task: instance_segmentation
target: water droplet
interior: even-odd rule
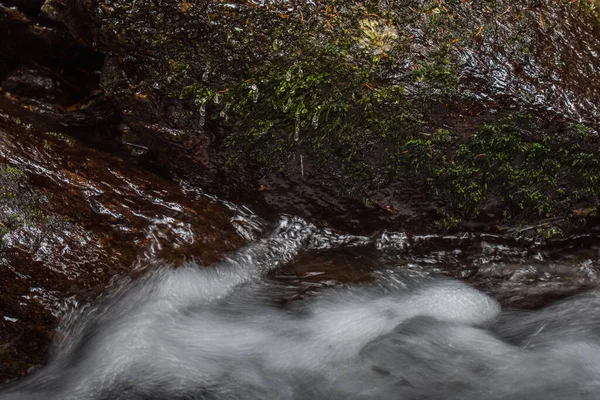
[[[206,82],[208,80],[210,73],[210,63],[208,63],[207,62],[206,67],[202,76],[202,80]]]
[[[204,126],[206,118],[206,109],[205,105],[203,105],[200,107],[199,118],[199,124],[201,127]]]
[[[200,126],[204,126],[206,118],[206,104],[208,100],[207,98],[201,98],[203,99],[196,100],[196,104],[200,105],[199,106],[199,124]]]
[[[216,104],[219,104],[221,100],[221,96],[220,93],[216,93],[213,98],[213,102]]]
[[[300,127],[299,120],[296,120],[295,131],[294,136],[294,140],[297,141],[299,140],[299,135]]]
[[[286,74],[286,81],[288,81],[288,83],[291,79],[292,75],[291,69],[290,71],[289,68]]]

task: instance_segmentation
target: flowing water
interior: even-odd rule
[[[580,292],[582,287],[596,284],[598,268],[598,247],[591,244],[597,238],[587,237],[581,245],[586,256],[573,260],[574,248],[536,249],[536,243],[504,244],[497,237],[481,235],[409,237],[398,233],[384,233],[368,237],[344,235],[317,227],[294,217],[284,217],[273,232],[208,267],[190,261],[174,268],[155,264],[144,277],[115,289],[99,301],[72,311],[63,321],[48,365],[2,391],[1,399],[349,399],[544,399],[549,398],[594,399],[600,395],[600,320],[596,311],[600,301],[599,291],[586,291],[537,309],[540,291],[559,297]],[[258,231],[265,221],[256,221]]]

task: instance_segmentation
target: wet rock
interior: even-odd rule
[[[12,95],[31,98],[39,98],[52,103],[63,103],[68,102],[68,95],[63,88],[64,84],[60,79],[49,71],[34,67],[21,67],[12,71],[1,85],[4,91],[8,92]]]
[[[600,43],[598,16],[586,2],[432,2],[405,0],[386,2],[282,2],[263,3],[205,0],[125,3],[117,0],[48,0],[44,6],[48,14],[65,23],[78,41],[107,54],[102,78],[105,89],[129,125],[162,163],[232,198],[243,196],[268,210],[292,212],[355,230],[375,219],[385,226],[438,229],[475,220],[493,227],[509,218],[509,225],[549,217],[567,218],[579,207],[598,207],[595,184],[600,168],[591,161],[581,171],[568,156],[580,144],[590,160],[598,158],[599,85],[588,78],[597,74]],[[482,147],[477,138],[495,130],[509,142],[509,147]],[[557,165],[543,164],[540,150],[549,154],[563,154]],[[346,221],[335,221],[327,216],[349,209]],[[590,134],[573,136],[573,130]]]
[[[99,88],[99,71],[102,65],[103,57],[91,50],[82,47],[77,44],[65,26],[39,14],[40,4],[33,2],[16,2],[0,3],[0,35],[4,38],[0,43],[0,88],[14,97],[24,98],[27,103],[35,103],[45,110],[42,115],[58,106],[64,109],[72,108]],[[35,8],[36,12],[26,12]]]
[[[225,252],[235,249],[245,242],[238,232],[237,222],[230,222],[235,213],[222,205],[190,191],[185,191],[178,185],[155,174],[143,171],[132,162],[91,149],[60,131],[42,131],[42,123],[27,124],[15,117],[0,112],[0,333],[0,381],[24,375],[33,366],[43,362],[53,336],[58,317],[76,305],[80,306],[100,295],[109,287],[139,276],[156,258],[175,263],[192,257],[203,263],[214,263]]]
[[[340,2],[328,1],[306,2],[186,1],[46,0],[39,16],[39,2],[13,0],[0,7],[0,201],[0,310],[0,379],[14,378],[43,361],[57,315],[102,293],[106,287],[139,274],[148,260],[160,258],[175,262],[190,256],[209,264],[252,237],[239,207],[217,205],[192,188],[198,183],[239,203],[252,203],[265,217],[287,212],[329,225],[360,232],[402,227],[409,233],[356,240],[370,245],[366,251],[308,254],[273,277],[301,288],[293,297],[319,287],[365,280],[383,262],[421,273],[441,273],[468,280],[508,304],[532,307],[598,284],[598,247],[587,243],[586,253],[566,263],[564,255],[538,250],[547,240],[557,253],[579,242],[556,240],[574,230],[591,231],[598,222],[598,82],[588,77],[597,75],[598,25],[595,15],[580,2]],[[522,242],[457,235],[436,238],[409,234],[424,230],[445,230],[502,231]],[[162,177],[176,172],[194,184],[184,188]]]
[[[36,19],[25,14],[18,9],[0,4],[0,33],[3,39],[0,43],[0,60],[9,67],[14,67],[22,63],[28,63],[32,64],[38,62],[42,63],[46,60],[50,59],[64,52],[66,48],[72,46],[73,40],[64,29],[56,28],[54,23],[44,24],[38,24]]]
[[[38,14],[45,0],[4,0],[3,3],[10,7],[14,7],[27,14],[34,16]]]

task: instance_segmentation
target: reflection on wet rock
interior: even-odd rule
[[[101,294],[114,277],[130,275],[133,270],[157,258],[175,262],[184,258],[195,258],[201,262],[210,263],[217,261],[222,253],[236,248],[244,242],[230,221],[234,213],[209,198],[187,195],[174,183],[142,170],[118,158],[84,147],[74,139],[59,132],[42,132],[28,131],[9,120],[0,129],[0,266],[2,270],[0,305],[5,318],[0,320],[0,340],[5,346],[0,349],[2,364],[0,378],[6,379],[25,372],[30,365],[39,364],[43,359],[57,317],[79,301],[86,301]]]

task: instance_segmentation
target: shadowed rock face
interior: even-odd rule
[[[143,145],[148,147],[161,162],[233,198],[242,192],[267,210],[287,211],[326,221],[332,225],[355,229],[372,221],[390,227],[432,228],[432,222],[453,225],[472,220],[493,224],[567,216],[582,209],[587,216],[597,205],[597,183],[600,167],[593,159],[598,158],[599,83],[590,77],[597,75],[600,44],[598,17],[586,2],[526,1],[471,1],[299,2],[207,1],[123,2],[118,0],[50,0],[43,6],[46,13],[66,24],[77,40],[107,55],[102,74],[103,87]],[[573,151],[585,153],[584,160],[571,159]],[[552,155],[557,157],[555,165],[543,161]],[[487,139],[487,135],[499,137],[497,144]],[[355,218],[335,219],[341,213]]]

